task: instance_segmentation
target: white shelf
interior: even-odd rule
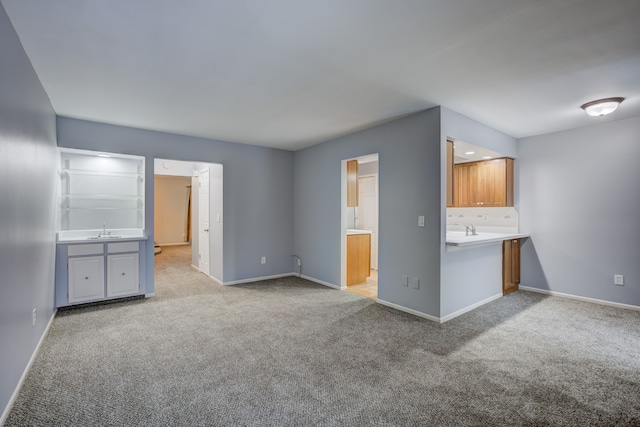
[[[92,170],[78,169],[68,169],[62,169],[61,175],[86,175],[99,176],[122,177],[126,177],[143,178],[145,173],[133,172],[111,171]]]

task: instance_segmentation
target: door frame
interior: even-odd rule
[[[340,192],[341,196],[340,243],[340,290],[347,290],[346,254],[347,238],[346,232],[348,228],[347,188],[347,162],[351,160],[378,160],[377,186],[378,192],[378,236],[380,233],[380,185],[379,187],[380,156],[378,152],[347,158],[341,160],[341,167]],[[379,251],[380,247],[378,242],[378,272],[380,267],[379,258]],[[380,288],[380,282],[378,282],[378,291]]]
[[[192,180],[192,203],[195,204],[199,197],[195,197],[199,172],[199,170],[209,167],[210,173],[210,182],[209,191],[215,202],[215,209],[211,209],[211,203],[209,214],[209,227],[216,227],[215,238],[210,235],[209,265],[210,271],[208,277],[223,285],[223,270],[224,260],[223,241],[224,211],[223,198],[224,186],[223,165],[219,163],[195,161],[190,161],[160,158],[154,158],[154,175],[190,176]],[[192,205],[191,213],[192,233],[192,254],[199,254],[199,249],[195,243],[196,237],[199,243],[199,220],[197,222],[199,202],[197,206]],[[200,272],[199,266],[194,263],[192,258],[191,267]],[[154,204],[150,205],[155,219]]]

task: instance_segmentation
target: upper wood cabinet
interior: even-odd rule
[[[455,180],[454,175],[454,142],[448,139],[446,149],[447,149],[446,172],[446,207],[454,207],[454,184]]]
[[[506,158],[458,164],[454,166],[453,181],[454,202],[453,207],[492,207],[513,206],[514,200],[513,169],[513,159]]]
[[[357,177],[358,171],[358,160],[351,160],[347,162],[347,207],[358,207],[358,181]]]

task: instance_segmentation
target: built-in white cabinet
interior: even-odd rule
[[[69,258],[68,267],[68,303],[73,304],[96,300],[104,298],[105,293],[104,284],[104,260],[103,256],[91,256],[87,257],[79,257]]]
[[[113,235],[136,236],[143,234],[145,205],[144,186],[145,163],[144,157],[70,149],[60,149],[59,222],[58,227],[60,239],[97,236],[109,232]]]
[[[107,243],[107,297],[116,297],[129,295],[138,293],[139,289],[139,265],[138,242],[126,242],[122,243]]]
[[[56,307],[60,307],[77,304],[140,295],[144,295],[144,272],[146,240],[142,239],[117,242],[104,241],[93,243],[67,243],[59,242],[56,257]]]

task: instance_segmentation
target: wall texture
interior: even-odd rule
[[[378,299],[433,316],[438,316],[440,284],[439,272],[440,246],[440,110],[436,108],[294,152],[294,203],[295,233],[294,252],[303,259],[303,274],[339,287],[341,282],[341,160],[379,152],[379,276]],[[420,278],[420,290],[401,286],[402,275]],[[418,227],[418,215],[425,215],[425,227]]]
[[[145,223],[151,242],[153,238],[153,166],[155,157],[187,161],[218,163],[224,166],[224,192],[223,196],[224,212],[224,282],[229,282],[292,272],[291,253],[293,238],[293,152],[165,133],[58,117],[58,145],[64,147],[142,155],[146,157],[146,214]],[[147,264],[147,278],[153,277],[153,261]],[[148,245],[147,260],[153,260],[153,245]],[[267,256],[267,265],[260,265],[260,256]],[[148,292],[152,292],[152,284],[147,285]]]
[[[56,132],[55,114],[47,96],[42,87],[2,6],[0,6],[0,240],[0,411],[4,412],[35,349],[54,311],[55,210],[55,198],[57,177]],[[32,328],[32,311],[35,307],[38,321]]]
[[[640,117],[599,124],[589,127],[544,135],[520,140],[520,215],[522,227],[533,235],[523,246],[521,280],[524,285],[552,291],[613,302],[640,306],[640,192],[638,188],[640,181]],[[625,286],[614,286],[613,274],[624,274]]]

